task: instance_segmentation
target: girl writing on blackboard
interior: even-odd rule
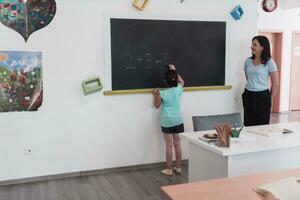
[[[176,163],[176,167],[174,167],[175,173],[180,174],[181,172],[181,164],[182,154],[180,142],[180,138],[178,134],[184,132],[184,127],[180,110],[180,97],[183,91],[184,82],[182,78],[177,74],[175,66],[171,64],[168,65],[169,70],[165,74],[165,82],[168,88],[163,90],[159,90],[157,89],[153,90],[154,102],[156,108],[159,108],[162,104],[161,123],[161,127],[163,134],[165,142],[165,148],[166,162],[167,168],[161,171],[165,175],[173,176],[172,161],[172,150],[173,144],[175,149]]]

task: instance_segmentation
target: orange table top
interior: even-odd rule
[[[206,181],[202,181],[184,184],[175,185],[169,186],[165,186],[161,188],[165,195],[166,199],[171,200],[261,200],[257,194],[253,190],[253,189],[266,184],[291,176],[300,178],[300,169],[294,169],[290,170],[255,174],[243,176],[227,178],[218,179]]]

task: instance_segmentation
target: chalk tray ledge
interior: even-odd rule
[[[121,95],[138,94],[152,93],[153,89],[154,88],[150,88],[146,89],[135,89],[123,90],[119,90],[105,91],[103,92],[104,96]],[[233,87],[230,85],[226,85],[222,86],[206,86],[188,87],[184,87],[184,91],[186,92],[197,91],[202,91],[219,90],[229,90]]]

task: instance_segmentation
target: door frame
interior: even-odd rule
[[[279,93],[276,95],[279,95],[278,99],[279,105],[278,112],[281,113],[281,101],[282,95],[281,97],[282,85],[282,65],[283,55],[284,39],[285,33],[283,29],[259,29],[258,32],[259,36],[260,35],[263,33],[280,34],[281,34],[281,46],[280,59],[281,57],[280,64],[280,72],[278,69],[279,83]]]
[[[300,30],[294,30],[290,33],[292,33],[291,44],[291,48],[290,63],[290,74],[289,81],[290,79],[289,89],[289,111],[293,111],[291,109],[291,97],[292,91],[291,93],[292,81],[292,64],[293,52],[293,48],[294,34],[300,34]]]

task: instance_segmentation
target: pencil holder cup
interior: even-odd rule
[[[232,131],[230,126],[228,124],[225,124],[221,125],[215,126],[215,128],[217,132],[218,135],[217,144],[219,147],[229,147],[229,142],[230,136]]]
[[[240,144],[241,138],[237,137],[236,138],[234,137],[230,137],[230,145],[228,146],[232,147],[237,145]]]
[[[229,142],[230,144],[229,137],[229,136],[220,137],[219,135],[217,142],[217,145],[220,147],[229,147]]]
[[[236,129],[233,129],[232,132],[231,137],[234,138],[239,138],[239,136],[240,132]]]

